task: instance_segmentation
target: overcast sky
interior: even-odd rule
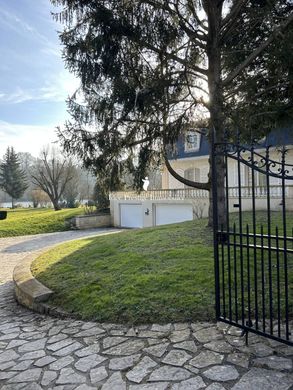
[[[57,30],[61,30],[62,26],[54,21],[50,13],[54,9],[49,0],[0,0],[0,69],[1,73],[0,82],[0,159],[8,146],[14,146],[16,152],[30,152],[36,157],[43,146],[57,139],[55,129],[57,125],[61,125],[67,116],[65,100],[69,94],[73,93],[78,84],[74,78],[65,68],[61,56],[61,50]]]

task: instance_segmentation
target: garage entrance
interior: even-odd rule
[[[137,228],[142,228],[143,226],[143,216],[142,205],[140,204],[120,204],[120,226],[122,227]]]
[[[171,204],[155,204],[155,224],[156,226],[181,222],[191,220],[193,220],[193,212],[192,205],[186,204]]]

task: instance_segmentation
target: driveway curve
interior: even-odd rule
[[[253,335],[249,336],[249,346],[246,347],[238,329],[226,325],[200,322],[195,323],[157,324],[134,327],[116,324],[106,324],[78,321],[70,319],[63,320],[38,314],[20,306],[14,301],[12,276],[13,268],[28,255],[58,243],[84,237],[117,232],[117,229],[96,229],[85,231],[75,231],[0,239],[0,389],[7,390],[30,389],[83,390],[97,389],[108,390],[189,390],[203,389],[214,390],[232,389],[237,390],[289,390],[293,385],[293,374],[292,370],[293,348],[276,342]]]

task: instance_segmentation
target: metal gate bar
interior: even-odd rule
[[[213,139],[212,146],[213,150],[212,159],[214,230],[216,314],[218,320],[228,323],[241,328],[246,332],[251,332],[283,342],[289,345],[293,345],[293,340],[290,333],[290,315],[292,320],[293,312],[289,313],[289,309],[293,304],[293,297],[289,296],[289,270],[293,265],[293,227],[288,236],[288,224],[286,212],[286,186],[288,181],[293,179],[293,165],[285,162],[286,151],[284,147],[281,151],[281,162],[270,160],[270,148],[267,147],[264,156],[255,151],[254,145],[249,147],[225,141],[217,144]],[[270,193],[272,176],[281,180],[281,226],[275,226]],[[265,177],[266,211],[266,225],[257,221],[257,208],[256,179],[260,180],[261,174]],[[224,206],[218,204],[217,183],[218,161],[222,161],[226,173],[224,182],[225,190],[225,220],[219,221],[218,208]],[[231,193],[229,189],[229,161],[236,161],[237,185],[237,199],[231,210]],[[247,207],[247,191],[251,197],[251,205],[250,210],[251,224],[246,221],[247,217],[244,206],[245,202]],[[243,172],[245,168],[247,173],[248,187],[242,184],[245,178]],[[241,198],[243,187],[245,187],[245,201]],[[237,219],[231,212],[237,210]]]

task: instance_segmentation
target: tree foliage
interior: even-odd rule
[[[14,201],[20,198],[28,187],[27,183],[27,179],[25,174],[21,167],[18,155],[15,151],[13,147],[8,147],[1,163],[0,164],[0,186],[12,199],[12,209],[14,206]]]
[[[67,68],[81,80],[80,90],[67,101],[72,118],[58,133],[65,149],[78,155],[88,167],[92,167],[105,176],[111,177],[112,169],[123,163],[123,167],[136,172],[137,183],[141,186],[141,179],[151,163],[156,164],[166,152],[166,145],[174,145],[181,133],[199,123],[211,130],[215,128],[217,141],[223,140],[224,129],[239,127],[246,135],[261,136],[273,125],[292,118],[292,25],[291,0],[132,0],[119,0],[115,1],[99,0],[51,0],[54,4],[62,7],[62,11],[56,16],[66,25],[60,37],[64,47],[64,57]],[[210,182],[193,185],[206,189],[210,188]],[[219,180],[219,187],[223,187],[225,172]],[[134,165],[134,156],[138,157]]]

